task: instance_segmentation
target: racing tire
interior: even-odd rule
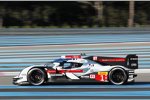
[[[32,69],[28,72],[27,79],[29,83],[29,84],[36,85],[42,85],[46,80],[46,76],[45,71],[39,68],[34,68]]]
[[[126,83],[128,78],[127,74],[125,70],[121,68],[116,68],[112,69],[109,73],[109,81],[111,84],[120,85],[125,84]]]

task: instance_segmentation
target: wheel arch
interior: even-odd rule
[[[110,83],[110,74],[113,70],[120,69],[124,71],[126,75],[126,79],[124,83],[122,84],[126,83],[129,77],[129,74],[127,70],[125,70],[127,69],[122,66],[117,66],[115,67],[114,67],[111,69],[110,70],[108,73],[108,80]]]
[[[30,71],[31,70],[35,68],[37,68],[43,70],[43,72],[44,72],[46,77],[45,78],[45,82],[49,81],[48,80],[48,73],[46,71],[46,67],[34,66],[32,66],[27,72],[27,80],[29,83],[28,79],[28,75]]]

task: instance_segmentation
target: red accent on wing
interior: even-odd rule
[[[102,58],[104,59],[100,59],[97,61],[104,62],[124,62],[125,60],[125,58],[110,58],[112,59]]]

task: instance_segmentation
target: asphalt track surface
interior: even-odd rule
[[[117,86],[118,85],[113,85],[106,83],[99,83],[95,82],[81,83],[76,82],[62,83],[50,83],[45,85],[39,86],[16,86],[12,84],[12,76],[6,77],[0,77],[0,80],[4,80],[0,82],[0,99],[150,99],[150,77],[149,79],[150,74],[148,73],[144,73],[146,74],[138,74],[138,76],[135,81],[135,83],[130,83],[125,85],[121,85]]]
[[[51,83],[47,85],[39,86],[16,86],[11,84],[12,77],[1,77],[0,80],[3,80],[3,83],[1,83],[0,90],[0,98],[3,99],[150,99],[150,77],[149,79],[150,74],[148,73],[146,74],[138,74],[138,78],[136,78],[135,83],[130,83],[130,84],[115,86],[117,85],[111,85],[107,83],[95,83],[91,82],[85,83],[78,83],[74,82],[64,83]]]

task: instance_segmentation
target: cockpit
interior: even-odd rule
[[[61,56],[61,58],[56,59],[53,61],[49,63],[45,64],[45,66],[49,67],[54,67],[52,66],[58,67],[56,66],[61,67],[65,69],[76,68],[77,68],[82,66],[83,64],[84,63],[76,60],[81,58],[81,56],[79,55],[67,55],[65,56]]]
[[[60,59],[55,59],[55,60],[49,63],[46,63],[45,66],[48,67],[52,67],[56,65],[54,64],[58,64],[58,66],[63,68],[64,69],[68,69],[81,67],[83,64],[83,63],[74,62],[70,62],[70,60],[73,60],[71,59],[58,58]],[[68,61],[69,60],[69,63]]]
[[[58,58],[60,59],[55,59],[55,60],[51,62],[54,63],[56,62],[57,63],[67,62],[68,60],[72,60],[70,59]]]

